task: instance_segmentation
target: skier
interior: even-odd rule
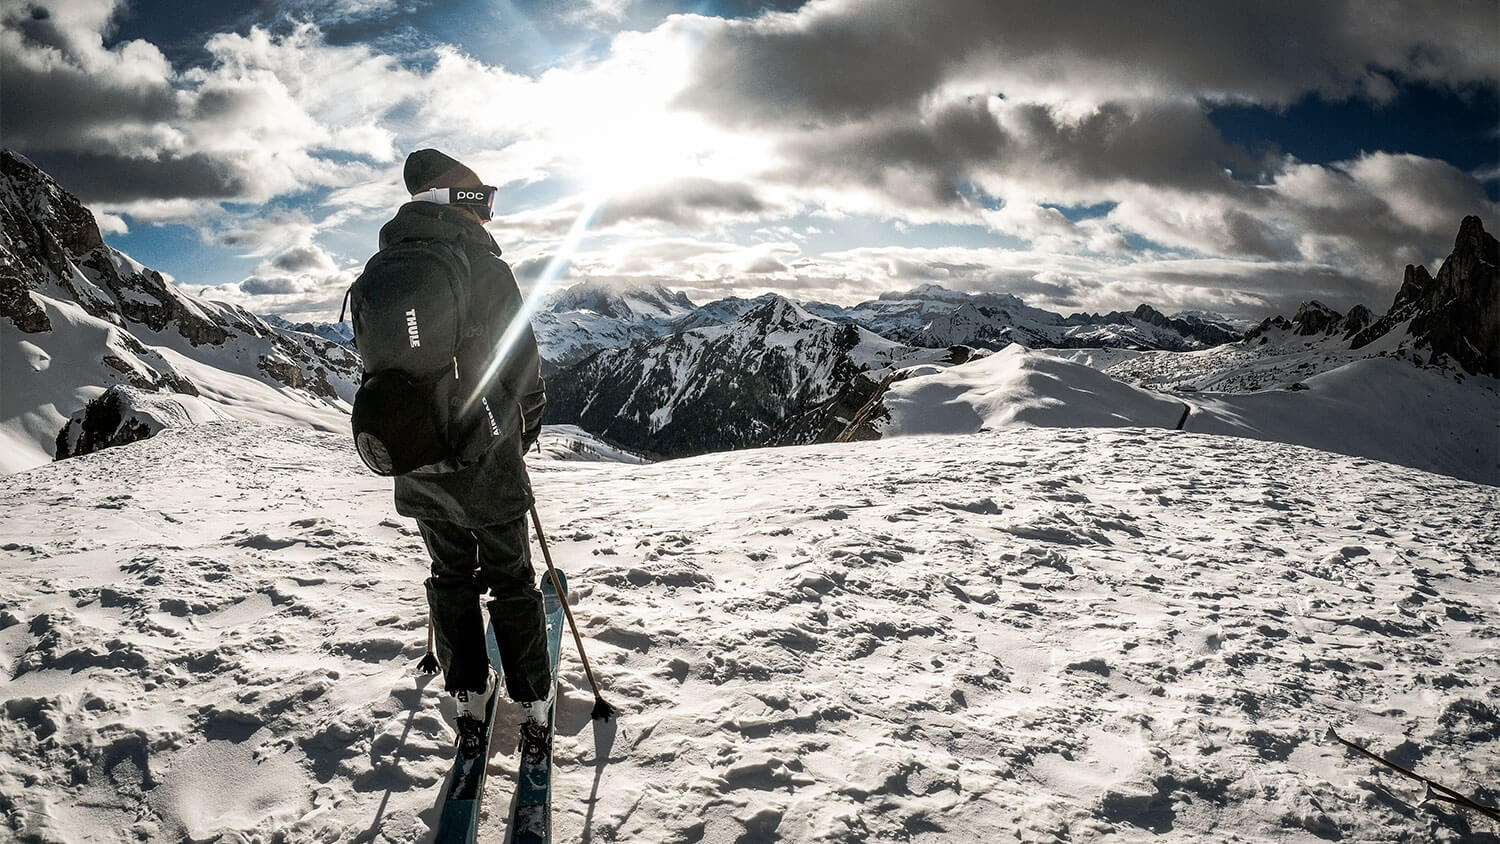
[[[485,712],[495,684],[487,653],[481,600],[486,594],[510,698],[522,704],[524,730],[545,730],[552,692],[542,602],[532,565],[525,517],[534,500],[522,455],[538,438],[545,400],[536,340],[528,323],[509,349],[499,346],[513,319],[525,319],[518,284],[484,223],[490,219],[496,189],[483,184],[471,169],[435,149],[412,152],[404,163],[404,183],[412,197],[380,231],[380,249],[406,240],[432,243],[434,249],[460,244],[467,264],[468,328],[457,349],[454,366],[468,378],[491,369],[518,406],[519,434],[496,442],[471,461],[450,458],[395,477],[394,494],[397,513],[415,518],[431,558],[431,574],[425,585],[445,689],[457,702],[458,751],[469,758],[483,751]]]

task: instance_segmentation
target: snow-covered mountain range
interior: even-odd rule
[[[996,350],[1016,341],[1031,347],[1077,348],[1082,347],[1183,350],[1203,348],[1240,339],[1244,332],[1223,319],[1193,315],[1165,316],[1146,304],[1129,313],[1063,315],[1029,306],[1011,294],[961,293],[928,283],[908,291],[883,293],[879,298],[850,307],[818,302],[794,302],[801,309],[828,322],[854,325],[890,340],[925,348],[945,348],[956,344]],[[598,350],[617,349],[694,329],[727,324],[771,300],[785,298],[773,293],[754,298],[728,297],[699,305],[657,283],[614,287],[587,280],[547,297],[532,320],[545,359],[560,369],[572,365]]]
[[[620,349],[604,349],[556,375],[549,383],[548,420],[575,423],[608,439],[645,452],[671,456],[754,446],[829,441],[841,431],[851,413],[867,400],[881,379],[893,369],[927,361],[953,359],[953,351],[913,348],[884,338],[852,323],[837,323],[815,316],[786,298],[767,294],[731,322],[690,329]]]
[[[358,381],[358,358],[345,348],[307,334],[277,329],[244,309],[187,295],[161,275],[105,244],[90,211],[23,156],[0,150],[0,384],[0,471],[14,471],[51,460],[69,420],[113,384],[188,398],[156,400],[176,405],[185,418],[210,418],[216,413],[257,421],[306,424],[328,430],[345,430],[347,409]]]
[[[1198,318],[1169,319],[1144,305],[1124,321],[1072,319],[1029,308],[1013,297],[969,296],[930,286],[845,309],[829,305],[801,306],[770,293],[755,300],[725,300],[691,313],[678,324],[693,327],[621,349],[604,349],[552,377],[550,421],[574,423],[641,452],[669,456],[752,446],[875,438],[910,433],[965,432],[1019,425],[1161,426],[1290,442],[1500,485],[1500,286],[1495,282],[1496,242],[1476,216],[1463,220],[1453,251],[1435,276],[1411,266],[1391,308],[1379,319],[1362,305],[1343,315],[1318,302],[1305,303],[1292,318],[1271,317],[1230,341],[1191,351],[1176,351],[1196,329],[1217,342],[1229,329]],[[923,348],[954,337],[973,340],[981,349],[958,344],[939,350]],[[860,344],[880,354],[850,354]],[[883,326],[884,337],[864,327]]]
[[[969,360],[1019,341],[1038,348],[1093,346],[1139,349],[1200,348],[1242,337],[1227,325],[1193,317],[1172,320],[1143,304],[1134,314],[1064,316],[1032,307],[1007,294],[963,294],[930,284],[849,307],[820,303],[798,303],[771,292],[752,299],[730,297],[699,306],[659,286],[610,291],[586,282],[548,300],[534,321],[545,356],[563,365],[549,371],[549,421],[580,425],[625,446],[653,454],[671,456],[751,446],[815,442],[835,439],[895,371],[914,364],[945,365]],[[860,346],[882,350],[877,355],[858,352]]]
[[[1090,424],[1171,426],[1299,443],[1492,483],[1500,482],[1496,432],[1500,334],[1495,240],[1474,216],[1463,221],[1453,251],[1435,274],[1409,266],[1401,290],[1383,316],[1358,307],[1345,316],[1312,301],[1291,318],[1269,318],[1247,332],[1209,315],[1165,316],[1145,304],[1129,314],[1060,316],[1004,294],[967,294],[927,285],[852,306],[794,302],[771,293],[752,299],[726,298],[701,306],[659,285],[613,288],[588,282],[549,296],[534,321],[549,362],[550,423],[575,424],[605,439],[604,448],[660,457],[736,448],[1093,419]],[[145,436],[172,425],[228,417],[343,430],[359,367],[345,325],[293,324],[185,295],[165,278],[104,244],[88,210],[22,157],[3,153],[3,241],[0,245],[0,365],[4,366],[3,467],[10,470]]]

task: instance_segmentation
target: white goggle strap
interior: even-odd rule
[[[450,204],[450,188],[433,188],[411,196],[412,201],[422,201],[440,204]]]

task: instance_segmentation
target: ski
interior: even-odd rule
[[[553,703],[548,715],[545,739],[530,740],[523,730],[517,790],[510,830],[512,844],[546,844],[551,841],[551,808],[550,803],[553,730],[558,697],[557,688],[558,670],[567,586],[566,579],[560,570],[556,574],[563,594],[559,595],[550,577],[544,576],[542,589],[553,694]]]
[[[451,842],[463,842],[469,844],[476,839],[488,759],[488,750],[496,719],[497,702],[501,693],[501,683],[497,675],[494,679],[495,687],[487,705],[485,716],[483,751],[474,757],[467,759],[455,750],[455,759],[445,780],[443,801],[434,840],[440,844]],[[486,642],[492,669],[499,676],[501,668],[500,657],[492,625],[486,629]]]

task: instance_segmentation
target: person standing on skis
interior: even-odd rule
[[[454,357],[454,378],[465,384],[476,378],[497,379],[510,407],[505,408],[519,433],[494,440],[472,459],[449,457],[395,476],[394,495],[397,513],[416,519],[431,560],[430,576],[425,583],[437,653],[447,691],[457,703],[458,750],[469,758],[482,751],[484,715],[496,683],[486,650],[483,598],[494,628],[509,696],[523,706],[523,729],[545,729],[552,690],[541,595],[536,585],[525,518],[534,500],[522,455],[538,438],[545,401],[536,339],[528,323],[513,331],[512,322],[527,319],[515,277],[484,225],[490,218],[496,189],[483,184],[471,169],[436,149],[411,152],[404,165],[404,184],[411,198],[379,232],[381,250],[409,240],[459,252],[469,267],[454,277],[467,285],[463,335]],[[496,412],[487,396],[482,409],[497,432]],[[500,346],[509,329],[516,339],[504,349]]]

